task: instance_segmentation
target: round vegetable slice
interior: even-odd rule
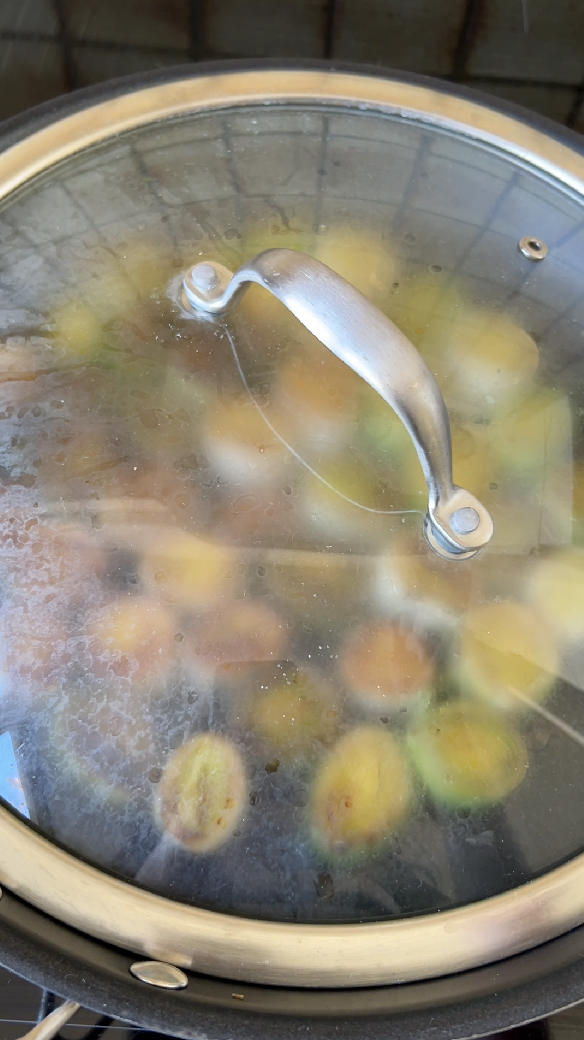
[[[243,582],[237,569],[238,557],[235,551],[218,543],[202,539],[176,528],[150,537],[145,545],[140,571],[144,584],[164,601],[194,611],[201,611],[215,609],[236,592]]]
[[[408,748],[415,766],[427,790],[436,801],[452,808],[462,807],[477,808],[495,804],[505,798],[523,781],[528,765],[527,751],[521,735],[506,721],[482,707],[455,702],[442,705],[425,714],[410,732],[407,739]]]
[[[387,519],[381,511],[391,506],[383,498],[383,489],[375,474],[367,469],[360,460],[337,456],[318,466],[318,477],[311,474],[306,477],[303,510],[308,529],[315,534],[332,541],[352,542],[358,545],[374,543],[382,538],[387,527]]]
[[[276,404],[284,413],[296,447],[307,445],[313,447],[318,442],[319,450],[330,452],[350,440],[352,432],[361,380],[350,368],[329,352],[324,356],[318,355],[315,359],[313,351],[307,358],[296,356],[281,368],[276,397]]]
[[[540,702],[551,689],[557,675],[559,664],[555,639],[549,627],[535,610],[526,605],[510,600],[482,604],[469,611],[464,620],[460,637],[459,680],[461,690],[482,698],[494,706],[505,710],[520,711],[528,708],[530,702]]]
[[[212,733],[199,733],[175,752],[167,763],[158,790],[157,813],[163,829],[181,844],[194,853],[209,853],[220,847],[230,836],[241,819],[247,794],[247,780],[243,761],[236,747],[227,739]]]
[[[360,704],[369,710],[378,711],[396,712],[429,696],[434,676],[434,664],[423,643],[410,627],[395,621],[390,621],[373,625],[363,625],[351,633],[341,653],[339,663],[340,674],[351,693]]]
[[[389,289],[395,280],[398,270],[398,265],[389,245],[377,229],[370,228],[357,231],[349,227],[322,230],[315,238],[312,249],[313,255],[323,263],[348,281],[368,298],[380,304],[386,300]]]
[[[528,594],[531,602],[557,636],[568,641],[576,641],[584,637],[584,549],[571,548],[552,553],[549,557],[538,561],[528,579]]]
[[[245,670],[244,666],[252,667],[255,663],[284,658],[288,643],[288,631],[284,620],[264,602],[248,598],[242,598],[226,605],[224,610],[198,618],[186,633],[186,637],[181,646],[182,656],[190,676],[203,685],[211,683],[217,678],[228,683],[232,671],[239,679]]]
[[[103,607],[89,618],[84,634],[86,638],[86,648],[91,656],[88,665],[88,671],[93,671],[96,677],[116,676],[120,678],[128,678],[134,683],[146,684],[155,683],[162,679],[174,663],[176,648],[174,637],[176,626],[172,613],[165,607],[148,597],[136,595],[119,597]]]
[[[373,847],[391,834],[404,817],[410,804],[412,787],[408,767],[399,745],[391,733],[367,725],[350,731],[334,746],[325,759],[313,787],[311,802],[311,822],[315,840],[326,850],[333,852],[363,851]]]
[[[206,454],[212,467],[224,482],[238,486],[253,487],[278,480],[290,456],[289,451],[273,431],[272,426],[286,439],[286,431],[282,417],[267,406],[260,411],[249,397],[239,397],[232,400],[218,403],[207,417],[203,431],[203,440]]]
[[[259,677],[246,718],[249,725],[271,749],[281,755],[305,753],[315,749],[315,744],[329,743],[336,734],[340,715],[339,703],[334,701],[331,691],[325,681],[315,671],[306,671],[280,665],[275,671],[272,681]]]
[[[450,335],[448,356],[449,372],[443,387],[451,405],[458,405],[462,414],[470,414],[478,408],[491,414],[510,406],[529,385],[538,367],[539,351],[532,337],[507,317],[490,310],[477,309],[454,327]]]
[[[476,573],[469,567],[453,568],[449,562],[442,560],[417,538],[395,538],[389,545],[388,551],[377,559],[373,567],[372,597],[382,611],[409,618],[417,629],[448,629],[457,623],[471,603]]]

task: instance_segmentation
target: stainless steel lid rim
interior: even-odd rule
[[[565,143],[532,125],[493,107],[488,107],[466,96],[446,93],[443,85],[434,86],[432,79],[392,79],[326,68],[308,69],[270,67],[232,72],[224,71],[222,65],[211,72],[163,82],[97,101],[88,108],[81,108],[64,114],[8,146],[0,155],[0,198],[4,198],[34,176],[79,151],[137,127],[196,111],[214,111],[258,103],[322,103],[401,116],[462,134],[493,146],[529,163],[580,194],[584,194],[584,157],[576,148],[576,134]]]
[[[386,922],[343,925],[282,924],[238,918],[175,903],[105,874],[48,842],[7,810],[0,811],[0,882],[21,898],[67,924],[114,945],[210,975],[278,986],[327,987],[365,987],[435,978],[505,958],[556,937],[584,922],[584,856],[579,856],[546,875],[485,902],[422,917]],[[576,150],[509,116],[429,86],[337,71],[264,69],[259,71],[221,72],[162,83],[101,102],[57,120],[7,148],[0,156],[0,197],[5,197],[36,175],[74,153],[136,127],[198,110],[211,111],[252,104],[321,102],[369,110],[400,115],[462,133],[519,157],[578,193],[584,193],[584,158]]]
[[[476,967],[516,954],[545,942],[584,923],[582,899],[583,854],[546,875],[506,893],[472,905],[405,920],[341,925],[286,924],[233,917],[176,903],[106,874],[47,841],[9,811],[0,812],[0,882],[16,895],[59,920],[108,943],[208,975],[278,986],[329,987],[364,987],[434,978]]]
[[[476,87],[405,70],[364,63],[320,59],[272,58],[267,57],[250,59],[220,59],[188,64],[180,64],[117,77],[61,95],[5,119],[1,124],[3,150],[39,129],[54,123],[69,115],[121,95],[141,90],[145,84],[149,86],[184,80],[194,81],[228,74],[241,75],[250,72],[279,72],[296,73],[319,72],[340,74],[418,87],[427,87],[437,95],[445,94],[454,99],[468,100],[500,115],[506,115],[516,122],[536,130],[543,130],[547,136],[580,154],[584,151],[580,134],[550,118],[500,97],[488,94]]]

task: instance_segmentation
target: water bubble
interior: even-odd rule
[[[252,494],[247,494],[239,497],[232,505],[232,511],[237,513],[253,511],[260,504],[256,496]]]

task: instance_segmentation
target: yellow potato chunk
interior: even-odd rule
[[[153,535],[145,546],[140,571],[142,579],[147,587],[165,601],[196,611],[215,609],[241,586],[241,576],[237,569],[238,564],[236,552],[219,544],[204,540],[179,530],[172,530],[167,534]]]
[[[54,315],[56,344],[67,361],[77,362],[89,359],[110,339],[107,327],[115,318],[127,321],[131,306],[150,296],[154,291],[163,289],[173,271],[170,260],[164,257],[165,244],[145,239],[142,235],[124,244],[114,259],[107,253],[93,273],[81,279],[75,298],[60,300]],[[119,356],[115,359],[119,362],[123,359]]]
[[[348,554],[328,552],[309,552],[294,551],[281,553],[279,557],[268,557],[266,568],[266,582],[287,608],[302,616],[312,615],[317,620],[324,618],[335,618],[346,613],[349,606],[359,601],[364,592],[366,577],[365,569]]]
[[[559,664],[556,641],[548,625],[533,608],[515,601],[506,600],[484,604],[471,609],[464,619],[460,638],[459,681],[463,692],[480,697],[495,707],[516,711],[525,710],[531,701],[540,702],[551,689],[557,675]]]
[[[362,381],[350,368],[328,351],[314,351],[308,358],[294,358],[281,367],[276,394],[276,408],[284,410],[288,427],[293,434],[295,445],[306,443],[312,444],[317,439],[320,447],[332,447],[350,439],[356,415],[356,408]]]
[[[268,682],[261,680],[251,700],[249,711],[249,724],[274,751],[280,754],[306,752],[313,750],[314,741],[321,744],[330,740],[337,730],[340,714],[339,707],[332,698],[330,689],[314,672],[300,670],[280,668],[275,678]]]
[[[168,280],[174,272],[173,262],[174,258],[173,247],[166,238],[162,241],[148,238],[141,234],[121,245],[118,261],[120,268],[140,298],[146,298],[159,291],[165,289]]]
[[[392,507],[389,501],[384,501],[381,484],[377,477],[359,462],[350,458],[335,457],[318,466],[318,477],[308,473],[306,479],[303,507],[304,515],[308,522],[307,529],[329,540],[353,541],[357,544],[370,544],[382,536],[386,522],[382,509]]]
[[[575,548],[556,551],[536,564],[528,578],[528,594],[530,601],[549,627],[561,640],[576,641],[584,637],[584,550]]]
[[[405,816],[410,803],[412,791],[409,771],[400,747],[391,733],[373,727],[361,726],[346,734],[331,750],[324,761],[315,781],[311,801],[311,819],[315,840],[329,852],[358,851],[367,850],[391,834]]]
[[[390,544],[388,552],[380,558],[375,567],[373,583],[373,593],[378,604],[384,609],[399,610],[401,614],[413,618],[415,623],[431,626],[452,625],[469,607],[472,595],[474,571],[469,567],[453,567],[449,561],[442,560],[425,545],[420,545],[417,539],[401,538]]]
[[[479,409],[483,412],[494,412],[506,406],[529,385],[538,367],[539,351],[532,337],[506,316],[494,312],[477,310],[464,321],[455,326],[450,337],[447,359],[448,371],[443,390],[450,401],[466,414]]]
[[[102,334],[102,325],[94,309],[82,300],[75,300],[62,306],[57,312],[55,316],[57,343],[69,360],[76,361],[88,359],[96,352],[100,345]]]
[[[571,465],[572,445],[572,426],[569,402],[567,396],[544,390],[532,395],[493,425],[492,440],[501,474],[507,477],[542,478],[548,469],[551,477],[555,468],[565,460]]]
[[[176,627],[173,615],[164,606],[144,596],[123,596],[106,605],[88,619],[85,634],[92,662],[92,670],[96,676],[112,674],[140,683],[150,683],[158,681],[167,672],[174,662],[175,646],[174,635]]]
[[[584,535],[584,463],[575,463],[573,471],[572,494],[572,518],[574,522],[579,542],[582,542]]]
[[[447,344],[455,325],[465,320],[468,314],[468,307],[464,304],[458,287],[451,275],[444,272],[434,272],[403,279],[393,293],[387,307],[389,316],[423,354],[433,371],[443,372],[442,355],[447,348]]]
[[[397,274],[397,262],[388,245],[383,240],[380,233],[370,230],[356,231],[350,228],[330,228],[315,237],[312,254],[319,260],[350,283],[368,298],[377,301],[384,300],[389,293]]]
[[[232,673],[241,676],[243,670],[240,666],[284,658],[288,642],[288,633],[285,622],[274,610],[261,601],[247,598],[228,603],[222,611],[198,619],[187,633],[181,645],[182,655],[193,677],[212,678],[218,677],[223,681],[228,681]]]
[[[205,451],[211,464],[226,483],[252,486],[276,479],[289,456],[289,451],[266,422],[262,414],[249,398],[245,397],[218,404],[209,414],[203,433]],[[284,419],[279,413],[273,414],[269,410],[263,410],[276,431],[287,441],[287,430]]]

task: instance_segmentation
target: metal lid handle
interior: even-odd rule
[[[218,263],[202,262],[189,269],[183,280],[182,303],[191,312],[209,315],[220,315],[253,283],[261,285],[282,302],[308,330],[377,391],[402,420],[414,443],[428,487],[428,509],[424,527],[427,540],[436,553],[446,559],[467,559],[475,555],[492,538],[493,526],[490,515],[483,505],[467,491],[453,485],[451,442],[448,415],[436,380],[415,348],[403,333],[353,286],[320,262],[303,253],[287,249],[272,249],[261,253],[241,266],[234,274]]]

